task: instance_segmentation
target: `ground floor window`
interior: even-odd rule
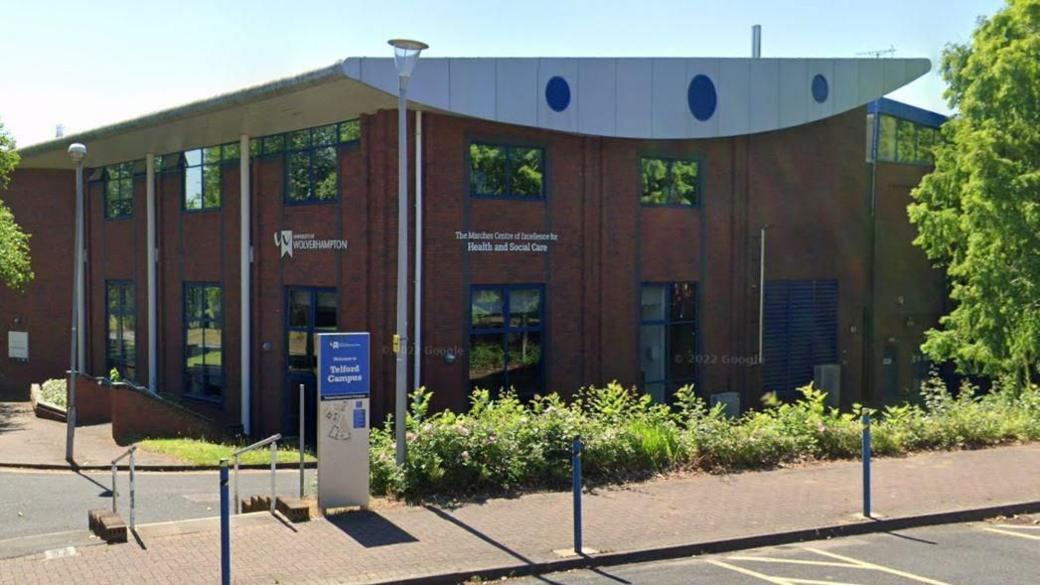
[[[779,280],[766,282],[764,304],[762,384],[764,392],[776,392],[780,399],[789,400],[798,398],[797,389],[813,381],[815,366],[838,363],[837,339],[838,321],[838,280]]]
[[[335,332],[337,328],[337,294],[335,289],[288,287],[287,292],[287,364],[289,372],[299,372],[316,373],[317,367],[316,349],[317,345],[316,338],[317,333]]]
[[[540,285],[508,285],[486,286],[472,286],[470,294],[470,332],[469,377],[470,389],[485,389],[497,394],[504,389],[513,389],[520,398],[527,399],[544,390],[544,287]]]
[[[643,390],[658,402],[668,402],[678,387],[695,382],[697,373],[696,304],[696,284],[689,282],[651,283],[642,285],[641,294],[640,327],[640,365]]]
[[[106,282],[106,320],[107,324],[106,347],[106,374],[113,369],[117,370],[120,376],[128,380],[136,380],[136,352],[135,335],[136,319],[133,281],[111,280]]]
[[[184,318],[185,326],[184,367],[185,394],[199,398],[218,399],[222,396],[224,388],[223,347],[222,341],[224,320],[222,287],[216,284],[190,283],[184,286]]]

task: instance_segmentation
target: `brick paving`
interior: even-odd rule
[[[570,493],[544,493],[447,506],[409,506],[379,502],[370,510],[288,527],[276,520],[233,527],[233,582],[241,584],[327,584],[383,581],[554,560],[553,550],[571,546]],[[856,462],[840,462],[723,476],[699,475],[661,479],[622,487],[597,489],[585,498],[585,545],[603,552],[632,550],[856,522],[860,506],[860,465]],[[1040,443],[975,451],[928,453],[906,458],[875,460],[875,511],[889,518],[1040,500]],[[0,585],[37,583],[186,584],[219,582],[219,536],[215,532],[148,538],[145,551],[134,543],[79,549],[77,556],[45,560],[43,554],[0,562]]]

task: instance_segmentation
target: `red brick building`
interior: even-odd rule
[[[440,407],[462,408],[472,387],[512,387],[523,396],[619,380],[667,401],[677,386],[693,382],[701,395],[754,407],[765,390],[786,395],[815,378],[841,402],[894,400],[911,394],[924,369],[916,347],[944,309],[944,283],[917,248],[905,212],[909,191],[929,168],[929,147],[942,117],[879,98],[927,71],[925,60],[673,59],[432,59],[420,62],[411,86],[408,122],[410,173],[410,319],[410,386],[426,385]],[[68,370],[75,178],[65,150],[72,141],[87,144],[84,370],[98,376],[117,368],[122,376],[251,435],[296,428],[298,383],[314,386],[313,334],[323,331],[370,331],[373,345],[373,408],[377,418],[393,410],[397,213],[396,79],[389,59],[348,59],[332,67],[20,150],[24,159],[3,197],[32,238],[35,280],[23,295],[0,289],[0,321],[8,332],[28,333],[28,355],[10,351],[7,335],[0,336],[0,387],[16,390]],[[149,242],[154,242],[154,277],[149,275]]]

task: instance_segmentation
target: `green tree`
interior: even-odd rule
[[[14,215],[0,197],[0,283],[16,290],[21,290],[34,277],[31,267],[29,251],[29,235],[23,232],[15,221]],[[0,122],[0,195],[7,186],[12,172],[19,161],[13,140]]]
[[[1040,347],[1040,0],[1010,0],[1003,9],[988,19],[980,19],[969,44],[948,46],[944,52],[942,73],[949,86],[944,97],[959,113],[944,125],[935,152],[935,168],[912,193],[909,215],[919,232],[915,241],[934,263],[946,270],[955,307],[940,320],[940,328],[928,332],[923,350],[934,359],[955,361],[961,371],[994,375],[1015,374],[1022,382],[1035,374]]]

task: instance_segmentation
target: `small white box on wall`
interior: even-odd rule
[[[20,331],[8,331],[8,357],[11,359],[27,361],[29,357],[28,332]]]

